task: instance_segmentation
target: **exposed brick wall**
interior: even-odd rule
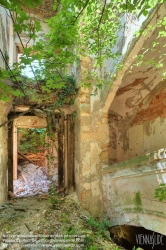
[[[41,19],[46,19],[56,15],[56,11],[54,9],[53,11],[54,0],[43,0],[42,3],[42,5],[38,7],[32,9],[28,9],[24,7],[23,9],[26,11],[36,15],[39,17],[43,18]]]
[[[161,91],[155,96],[153,98],[150,102],[148,108],[142,110],[138,112],[130,124],[131,126],[142,123],[143,122],[153,120],[157,118],[157,117],[166,118],[166,89],[165,89]],[[143,104],[140,104],[139,106],[143,108]]]
[[[112,164],[119,162],[125,161],[134,157],[143,155],[145,154],[165,147],[166,117],[166,88],[163,89],[164,84],[159,87],[154,91],[150,91],[152,92],[137,106],[137,113],[135,108],[134,111],[124,117],[122,117],[114,112],[110,111],[108,116],[109,128],[109,163]]]
[[[142,83],[148,78],[146,77],[144,78],[137,78],[132,82],[134,83],[129,84],[126,86],[118,89],[117,93],[116,91],[116,96],[122,95],[124,93],[133,89],[133,87],[134,87],[141,84]]]

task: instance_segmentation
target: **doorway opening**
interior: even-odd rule
[[[21,179],[26,179],[23,181],[27,183],[27,189],[31,180],[27,177],[25,173],[26,168],[24,164],[34,164],[36,169],[28,169],[32,177],[35,171],[39,171],[38,175],[42,173],[48,176],[49,180],[51,175],[51,184],[53,182],[58,186],[57,190],[66,194],[69,194],[73,192],[75,188],[74,171],[74,114],[69,114],[65,115],[58,113],[53,113],[48,125],[47,118],[32,115],[29,113],[26,115],[11,119],[14,121],[9,125],[8,142],[8,193],[16,192],[14,189],[14,185],[15,179],[18,183],[18,178],[21,174]],[[46,191],[46,187],[42,191],[36,188],[33,191],[34,194]],[[25,190],[22,190],[19,194],[19,196],[25,196]],[[47,132],[51,125],[51,132],[45,133],[47,127]],[[36,184],[36,179],[31,181]],[[23,167],[18,167],[21,163]],[[12,113],[9,118],[13,117]],[[43,182],[45,182],[45,176]],[[39,150],[40,152],[35,152]],[[39,145],[39,148],[36,146]]]
[[[49,188],[50,182],[50,174],[53,180],[56,187],[58,187],[58,164],[57,145],[49,145],[48,140],[46,134],[46,128],[17,128],[17,142],[18,146],[17,165],[17,178],[13,180],[14,190],[14,194],[19,197],[22,196],[33,195],[47,193]],[[49,161],[50,155],[53,160],[51,165],[51,169],[48,169]],[[53,150],[53,152],[49,151]]]

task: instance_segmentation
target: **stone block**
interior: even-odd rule
[[[91,195],[91,191],[89,190],[84,190],[80,192],[80,199],[81,201],[85,201],[90,200]]]
[[[89,115],[84,115],[86,114],[82,115],[81,114],[80,120],[81,126],[90,126],[91,125],[92,117]]]
[[[107,164],[108,162],[108,150],[104,151],[102,151],[99,157],[100,158],[100,162]]]
[[[89,190],[90,190],[90,183],[85,183],[83,186],[83,187],[86,191]]]
[[[101,193],[99,180],[95,180],[97,181],[93,181],[91,184],[91,187],[92,197],[98,197],[98,199],[100,199]]]
[[[97,219],[102,218],[100,217],[104,214],[102,214],[103,206],[101,200],[99,200],[99,197],[91,197],[90,207],[89,209],[92,216]]]
[[[85,176],[90,174],[91,159],[91,156],[89,151],[87,151],[82,159],[81,163],[82,163],[80,167],[81,168],[80,171],[82,176]]]
[[[108,117],[104,118],[102,118],[102,124],[108,124]]]
[[[81,114],[82,112],[86,114],[90,114],[90,104],[82,103],[84,104],[80,104],[80,108],[79,106],[80,110]]]
[[[89,132],[83,133],[81,135],[81,141],[91,140],[100,142],[100,143],[104,142],[108,142],[109,138],[109,133],[108,126],[105,125],[107,124],[101,124],[98,126],[98,130],[96,131]]]

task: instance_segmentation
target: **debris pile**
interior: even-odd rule
[[[29,196],[39,194],[47,193],[49,188],[50,182],[49,177],[46,173],[46,168],[44,167],[38,166],[34,164],[28,162],[24,162],[24,164],[18,166],[18,175],[17,173],[18,179],[16,180],[14,180],[14,194],[18,197],[25,196]],[[56,187],[58,184],[58,176],[56,173],[53,177]]]
[[[18,151],[18,158],[20,165],[22,165],[21,163],[25,161],[25,160],[29,162],[39,166],[43,166],[44,168],[45,164],[45,152],[40,152],[33,154],[35,153],[32,153],[24,154]]]

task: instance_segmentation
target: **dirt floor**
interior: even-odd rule
[[[0,249],[3,250],[7,249],[23,250],[28,249],[32,250],[65,249],[86,249],[90,250],[101,249],[105,250],[110,249],[114,250],[121,249],[112,242],[106,227],[103,229],[102,223],[98,223],[93,220],[88,213],[82,210],[77,203],[75,195],[64,197],[63,193],[58,195],[53,188],[49,190],[49,194],[38,195],[31,197],[20,197],[15,199],[11,199],[3,203],[0,207]]]

